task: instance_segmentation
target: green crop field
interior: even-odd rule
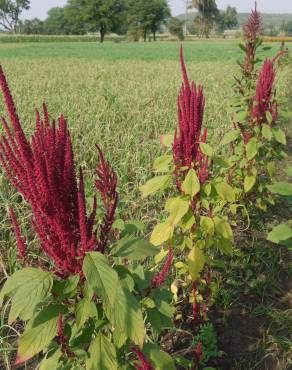
[[[59,42],[55,43],[0,43],[0,62],[6,74],[25,132],[31,135],[35,125],[35,107],[41,108],[43,101],[47,103],[51,117],[56,118],[62,113],[66,117],[72,137],[76,162],[84,169],[88,198],[90,202],[94,192],[95,171],[98,157],[95,145],[99,145],[118,174],[121,197],[119,217],[144,221],[149,228],[162,216],[156,209],[163,209],[161,198],[142,199],[138,187],[151,177],[153,159],[163,152],[159,140],[161,134],[173,132],[177,124],[177,97],[182,81],[179,59],[180,44],[176,42],[128,43]],[[233,370],[288,369],[291,364],[291,312],[285,304],[288,299],[287,266],[285,255],[277,249],[254,242],[254,235],[248,235],[246,240],[240,240],[243,249],[236,249],[235,257],[228,265],[222,262],[222,276],[218,274],[214,279],[220,290],[214,300],[220,316],[213,318],[225,350],[231,346]],[[220,141],[232,125],[229,108],[233,82],[239,68],[236,62],[242,57],[237,41],[192,41],[184,43],[185,57],[190,79],[203,86],[206,99],[205,123],[209,129],[209,142],[218,153],[221,149]],[[9,184],[1,169],[0,180],[0,263],[8,275],[15,270],[16,262],[15,240],[7,213],[8,207],[11,203],[17,212],[26,207]],[[277,78],[278,94],[279,99],[292,95],[292,67],[291,57],[279,66]],[[264,45],[271,47],[260,53],[261,59],[274,55],[281,48],[278,43]],[[23,228],[30,222],[30,213],[25,209],[25,216],[20,221]],[[1,338],[0,324],[0,346],[10,346],[8,336]],[[0,115],[6,115],[3,102],[0,97]],[[10,348],[6,354],[7,370],[9,365]],[[229,316],[234,325],[226,326]],[[242,344],[237,337],[237,328],[241,336]],[[272,287],[267,295],[265,286]],[[245,332],[246,324],[250,329]],[[236,306],[234,311],[229,307]]]

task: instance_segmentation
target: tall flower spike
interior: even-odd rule
[[[153,288],[157,288],[161,286],[165,281],[169,270],[171,266],[173,259],[173,255],[171,246],[169,246],[168,254],[167,259],[164,266],[161,271],[154,276],[152,280],[151,284]]]
[[[253,105],[251,113],[253,121],[253,124],[261,125],[264,123],[269,123],[271,126],[277,118],[278,114],[278,107],[276,102],[273,102],[273,88],[275,80],[276,74],[272,61],[267,58],[260,72],[256,87],[256,93],[253,99]],[[267,119],[267,113],[271,113],[272,121],[268,122]]]
[[[71,139],[65,118],[61,115],[58,120],[51,123],[46,104],[43,105],[43,121],[40,114],[36,110],[36,130],[29,143],[23,132],[5,76],[0,66],[0,83],[10,120],[11,128],[3,117],[2,122],[6,134],[0,139],[0,161],[10,181],[23,196],[30,206],[33,214],[32,225],[40,241],[41,249],[54,263],[57,274],[64,277],[74,274],[81,274],[83,260],[86,252],[101,249],[97,243],[96,232],[93,228],[96,217],[96,200],[94,200],[93,209],[89,216],[87,215],[83,175],[80,169],[79,188],[77,184],[77,179]],[[116,175],[110,168],[99,149],[102,164],[98,167],[103,176],[101,186],[97,188],[101,191],[107,213],[106,218],[100,232],[100,238],[102,245],[106,244],[117,204],[117,196],[114,190],[117,185]],[[14,224],[20,255],[25,255],[26,248],[13,212],[10,213]]]
[[[178,129],[175,131],[173,147],[173,156],[175,167],[175,176],[177,187],[181,192],[181,181],[185,173],[184,167],[196,169],[201,182],[205,182],[208,177],[208,167],[209,165],[207,157],[200,151],[200,142],[206,142],[207,130],[201,135],[205,104],[202,85],[197,87],[195,83],[189,83],[188,77],[184,61],[183,51],[182,47],[180,56],[182,72],[184,81],[178,97]]]

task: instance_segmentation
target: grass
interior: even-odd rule
[[[155,43],[121,44],[109,43],[101,44],[72,42],[68,43],[0,44],[0,60],[5,71],[26,132],[31,133],[34,128],[34,107],[41,107],[43,100],[47,102],[52,118],[62,113],[67,117],[78,164],[85,168],[87,194],[93,195],[94,174],[97,158],[95,144],[99,144],[118,173],[121,193],[120,215],[128,219],[139,219],[147,223],[155,221],[154,210],[160,207],[156,199],[141,200],[138,188],[150,176],[153,161],[160,151],[159,138],[161,134],[173,131],[177,121],[176,100],[182,79],[178,61],[179,43]],[[206,100],[205,123],[209,126],[210,141],[219,151],[221,138],[231,125],[228,109],[232,90],[231,85],[237,70],[236,61],[242,55],[235,42],[227,41],[185,43],[185,52],[190,78],[204,85]],[[257,280],[257,270],[268,276],[268,283],[276,283],[279,269],[275,263],[277,255],[272,253],[262,256],[255,250],[254,259],[250,250],[243,255],[239,254],[225,273],[230,281],[244,280],[244,284],[237,286],[224,281],[226,289],[222,289],[218,298],[219,308],[227,310],[234,305],[241,304],[239,299],[247,286],[260,297],[276,297],[273,292],[266,293],[266,283]],[[287,313],[272,304],[270,299],[255,300],[255,307],[247,304],[250,314],[263,316],[274,323],[276,328],[268,326],[264,333],[260,348],[254,357],[244,363],[245,369],[263,369],[255,366],[274,346],[283,345],[282,355],[288,358],[289,336],[286,331],[292,326]],[[0,250],[5,271],[10,274],[17,266],[10,222],[7,217],[7,207],[12,201],[18,209],[26,207],[0,174]],[[291,83],[291,66],[281,66],[278,76],[278,93],[282,98],[288,94]],[[11,328],[5,327],[2,318],[0,330],[0,348],[10,348],[11,342],[6,339],[15,334]],[[253,274],[247,279],[242,277],[240,267],[248,265]],[[271,50],[266,50],[262,57],[272,55],[279,49],[279,45],[274,43]],[[24,226],[29,224],[29,213],[25,211],[26,217],[21,221]],[[0,112],[4,113],[4,106],[0,100]],[[9,351],[5,351],[5,362],[9,356]],[[269,275],[270,268],[274,272]]]

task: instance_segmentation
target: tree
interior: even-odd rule
[[[226,30],[228,30],[234,28],[238,25],[237,11],[235,7],[228,6],[226,10],[227,11],[218,12],[216,19],[217,26],[220,33],[222,33]]]
[[[218,14],[218,10],[217,5],[215,0],[193,0],[192,3],[191,7],[195,7],[198,11],[198,15],[195,20],[196,25],[199,27],[201,36],[206,36],[204,37],[208,38],[211,30],[216,20],[216,18]]]
[[[30,0],[0,0],[0,26],[5,30],[11,32],[16,33],[18,24],[19,24],[19,17],[23,10],[28,10],[30,7]]]
[[[172,17],[167,24],[168,29],[171,35],[177,36],[180,39],[178,40],[183,40],[184,38],[183,29],[184,21],[181,20],[176,17]]]
[[[54,35],[69,34],[70,30],[68,26],[68,21],[65,15],[65,11],[64,8],[58,7],[53,7],[55,8],[51,8],[48,12],[48,16],[44,23],[45,32],[48,34],[56,34]]]
[[[154,41],[156,40],[156,34],[162,24],[166,22],[167,18],[171,15],[167,0],[129,0],[128,18],[128,22],[130,28],[140,29],[143,35],[144,41],[146,41],[147,35],[148,32],[152,32]]]
[[[282,25],[283,30],[287,36],[292,36],[292,21],[289,21],[285,22],[283,26]]]
[[[19,22],[19,24],[17,28],[17,32],[23,34],[30,34],[28,35],[37,34],[44,34],[45,32],[44,22],[37,18],[35,18],[31,20],[27,20]]]

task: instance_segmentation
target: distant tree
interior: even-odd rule
[[[195,18],[195,22],[196,26],[200,29],[200,32],[201,36],[205,36],[207,39],[215,23],[218,14],[218,10],[216,2],[216,0],[192,0],[192,5],[190,6],[196,8],[198,12],[198,16]]]
[[[239,25],[238,24],[237,11],[235,7],[228,6],[226,10],[227,11],[222,11],[218,12],[216,19],[217,28],[220,33],[222,33],[226,30],[232,29]]]
[[[275,25],[271,23],[270,24],[266,24],[263,29],[263,33],[268,36],[277,36],[279,32],[279,28],[278,30]]]
[[[183,28],[184,22],[176,17],[173,17],[168,21],[167,26],[170,33],[171,34],[178,37],[180,39],[178,40],[183,40],[184,38]]]
[[[28,10],[30,7],[30,0],[0,0],[0,27],[1,27],[6,31],[16,33],[18,24],[19,24],[19,17],[23,10]]]
[[[31,20],[26,20],[19,22],[19,24],[17,28],[17,32],[23,34],[30,34],[28,35],[37,34],[43,34],[45,33],[45,29],[44,22],[37,18],[35,18]]]
[[[143,35],[144,41],[146,41],[148,32],[152,32],[154,41],[156,40],[156,34],[162,24],[165,23],[170,16],[171,15],[167,0],[129,0],[128,17],[129,28],[135,27],[136,29],[140,29]]]
[[[49,10],[47,19],[44,21],[44,25],[45,33],[50,34],[60,35],[63,34],[69,34],[70,30],[68,26],[69,23],[65,15],[65,11],[64,8],[58,7],[54,7]]]
[[[283,30],[287,36],[292,36],[292,21],[288,21],[284,23],[282,27]]]

